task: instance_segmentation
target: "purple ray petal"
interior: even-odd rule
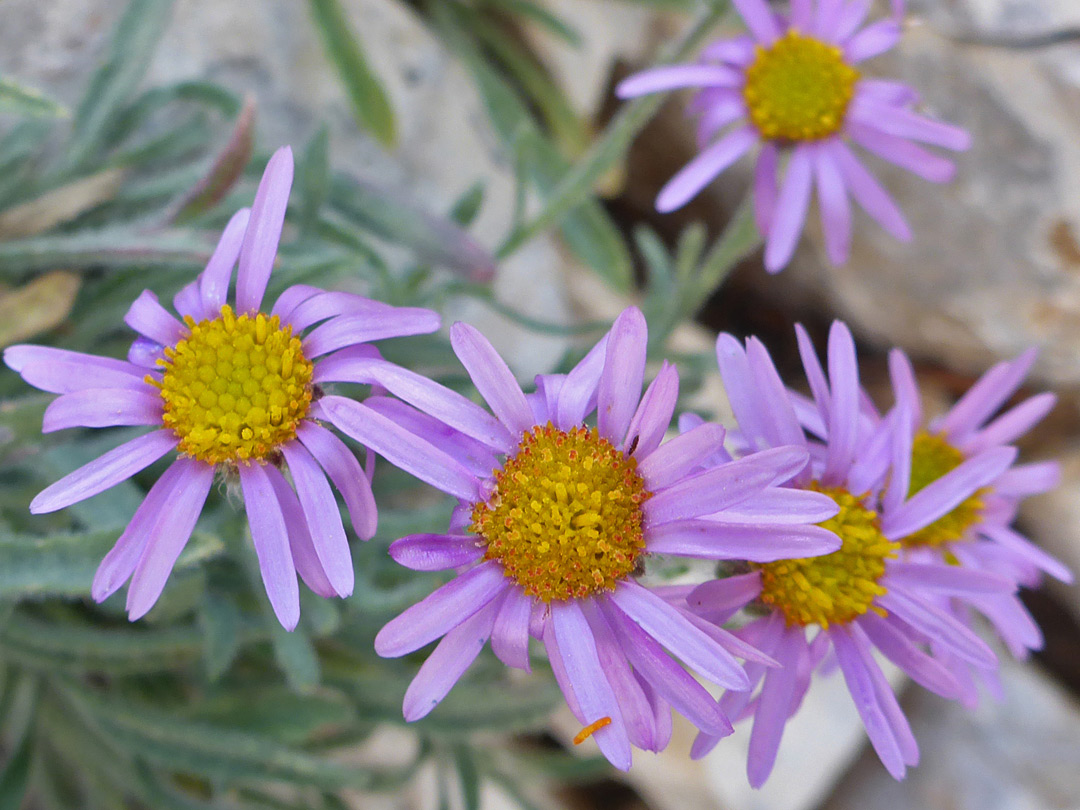
[[[735,505],[707,518],[724,523],[814,524],[823,522],[835,516],[840,509],[831,496],[823,493],[786,487],[774,487],[762,490],[751,499]]]
[[[842,174],[846,185],[851,195],[867,213],[895,238],[901,241],[909,241],[912,237],[910,228],[896,204],[884,189],[842,141],[834,138],[825,145]]]
[[[758,140],[757,130],[750,125],[731,131],[701,153],[672,177],[659,193],[655,205],[658,212],[668,213],[682,207],[713,181],[717,176],[743,156]]]
[[[724,66],[716,65],[672,65],[655,68],[632,75],[620,82],[616,89],[616,95],[620,98],[625,99],[658,92],[665,92],[678,89],[702,87],[736,87],[742,82],[742,76],[738,71]]]
[[[779,149],[774,142],[769,141],[764,143],[758,157],[754,171],[753,196],[755,219],[759,232],[766,236],[771,230],[779,194],[778,168],[779,164]]]
[[[337,592],[326,573],[316,551],[301,504],[295,492],[278,469],[271,465],[264,465],[263,469],[269,479],[282,512],[289,541],[289,546],[293,563],[297,572],[309,588],[315,593],[325,598],[337,596]]]
[[[749,560],[756,562],[769,562],[785,559],[809,557],[832,553],[841,547],[841,539],[828,530],[815,526],[793,526],[762,523],[750,524],[737,524],[698,519],[690,519],[666,523],[652,528],[648,533],[647,548],[649,552],[707,559]]]
[[[996,445],[1008,444],[1019,438],[1039,422],[1056,406],[1057,396],[1048,392],[1033,396],[1001,415],[972,437],[960,448],[967,454],[974,454]]]
[[[957,444],[965,440],[971,432],[976,430],[1012,396],[1021,384],[1037,357],[1037,351],[1031,348],[1012,361],[1001,362],[990,369],[964,394],[942,420],[931,424],[931,431],[940,432]]]
[[[562,430],[567,430],[582,423],[585,417],[595,406],[600,378],[603,373],[609,335],[607,333],[566,376],[558,395],[557,419],[556,426]]]
[[[617,768],[624,771],[629,770],[631,763],[631,751],[618,700],[604,673],[591,631],[578,604],[572,601],[552,602],[550,606],[552,633],[558,644],[557,653],[561,660],[581,713],[587,723],[593,723],[604,717],[610,717],[611,724],[597,730],[592,736],[608,760]]]
[[[699,148],[704,148],[727,126],[746,117],[748,113],[744,102],[736,90],[725,93],[718,98],[702,113],[697,126],[697,139]]]
[[[173,301],[174,309],[183,317],[191,317],[197,322],[207,317],[203,305],[198,278],[183,287],[174,297]]]
[[[765,267],[771,273],[779,272],[789,261],[794,252],[804,225],[812,189],[813,177],[810,151],[804,144],[795,148],[779,193],[777,204],[766,240]]]
[[[758,597],[762,589],[762,581],[759,571],[720,579],[711,580],[696,587],[688,596],[686,602],[700,615],[711,619],[717,614],[730,614],[748,604]]]
[[[124,322],[138,333],[162,345],[176,345],[187,333],[187,328],[160,304],[156,295],[148,290],[144,290],[132,304],[124,317]]]
[[[128,593],[126,605],[130,620],[135,621],[147,613],[157,600],[175,563],[191,534],[201,512],[214,477],[214,468],[193,459],[179,459],[173,466],[177,468],[176,477],[167,493],[167,497],[163,497],[146,541],[145,548],[133,573]]]
[[[883,655],[899,667],[917,683],[935,693],[949,699],[956,699],[959,695],[959,685],[946,667],[915,645],[906,633],[887,619],[869,612],[859,618],[859,624],[870,639]]]
[[[458,321],[451,329],[450,337],[453,350],[465,368],[481,396],[488,404],[495,415],[515,439],[533,427],[532,411],[517,381],[506,364],[488,340],[476,328]]]
[[[803,326],[797,323],[795,327],[799,352],[810,390],[821,417],[822,422],[826,424],[830,421],[830,413],[831,397],[825,375],[814,347],[809,335]]]
[[[742,36],[729,39],[716,40],[701,50],[700,58],[705,61],[719,61],[742,66],[749,64],[755,58],[755,40],[750,36]]]
[[[965,130],[956,126],[927,118],[909,109],[888,104],[864,96],[851,106],[851,120],[871,126],[886,134],[909,139],[955,151],[964,151],[971,147],[971,135]]]
[[[809,456],[804,448],[787,446],[762,451],[682,480],[672,486],[654,493],[643,507],[647,519],[654,526],[664,522],[712,514],[743,501],[768,486],[788,480],[806,465]]]
[[[517,588],[509,587],[496,619],[491,638],[492,649],[495,654],[505,665],[531,672],[529,656],[529,626],[534,600]]]
[[[791,0],[789,13],[790,17],[789,22],[792,28],[802,31],[809,31],[814,19],[814,0]]]
[[[920,396],[914,370],[906,354],[901,349],[894,349],[890,351],[888,361],[889,365],[890,379],[896,399],[907,403],[911,424],[917,425],[922,423],[922,416]]]
[[[207,315],[216,316],[226,302],[234,265],[238,259],[251,216],[251,210],[243,207],[231,217],[206,267],[199,277],[201,293]]]
[[[989,484],[1009,467],[1016,458],[1017,452],[1014,447],[995,447],[967,460],[956,468],[919,491],[893,512],[884,516],[882,520],[882,532],[891,539],[902,538],[926,526],[951,511],[981,488]]]
[[[926,150],[908,140],[881,132],[864,123],[851,122],[846,128],[847,133],[858,144],[879,157],[931,182],[940,183],[950,182],[955,175],[955,164],[951,161]]]
[[[831,395],[828,426],[829,436],[825,468],[821,480],[831,483],[844,482],[855,455],[859,423],[858,415],[860,390],[858,372],[858,364],[853,338],[847,327],[840,321],[834,321],[830,329],[828,344],[828,366]]]
[[[113,547],[104,557],[95,574],[90,592],[95,601],[102,602],[120,588],[133,573],[146,547],[160,513],[167,503],[174,502],[178,484],[185,476],[192,462],[188,459],[180,459],[172,464],[157,480],[147,494]]]
[[[293,156],[289,145],[278,149],[269,160],[257,190],[251,212],[250,221],[240,250],[236,291],[237,312],[241,314],[258,312],[274,265],[293,179]]]
[[[890,589],[895,583],[906,589],[917,591],[921,589],[953,596],[963,596],[973,594],[1013,594],[1017,588],[1016,583],[1008,578],[991,572],[933,563],[907,563],[890,561],[886,575],[881,584]]]
[[[426,645],[445,634],[500,595],[510,584],[498,563],[488,562],[469,570],[442,586],[420,602],[407,609],[380,630],[375,640],[375,650],[381,657],[392,658],[401,657]]]
[[[679,385],[678,371],[675,366],[663,361],[660,371],[645,392],[627,430],[624,447],[636,446],[632,454],[639,459],[645,459],[658,448],[671,423],[678,395]]]
[[[297,430],[297,437],[322,467],[344,499],[354,530],[361,539],[367,540],[374,536],[377,523],[377,509],[370,483],[354,454],[340,439],[324,428],[309,421],[303,421]]]
[[[765,673],[749,742],[748,757],[748,777],[751,788],[760,788],[771,773],[787,719],[792,714],[795,691],[796,668],[788,666],[770,670]],[[786,628],[780,641],[778,655],[785,659],[796,656],[799,646],[806,647],[804,632],[799,628]]]
[[[300,615],[299,592],[296,573],[283,512],[267,473],[260,464],[238,466],[241,486],[252,537],[264,586],[274,612],[283,627],[290,631],[296,627]]]
[[[647,327],[644,316],[637,307],[627,307],[616,319],[609,334],[605,362],[599,383],[597,404],[599,434],[617,446],[621,447],[641,396],[646,359]]]
[[[4,362],[13,370],[20,373],[32,366],[54,364],[81,365],[85,369],[92,368],[95,374],[100,370],[108,370],[133,376],[140,380],[145,374],[144,370],[122,360],[49,347],[26,344],[8,346],[3,353]]]
[[[336,501],[325,474],[312,456],[299,441],[283,443],[279,449],[283,453],[309,528],[313,544],[323,569],[338,595],[344,597],[352,593],[354,585],[354,572],[349,545]]]
[[[1057,487],[1062,479],[1060,465],[1055,462],[1041,462],[1013,466],[999,477],[994,486],[995,492],[1000,495],[1013,498],[1022,498],[1047,492]]]
[[[32,501],[29,508],[32,514],[53,512],[102,492],[143,470],[177,446],[177,438],[171,430],[158,430],[131,440],[117,447],[70,473],[41,492]]]
[[[290,316],[298,306],[312,297],[323,294],[324,290],[310,285],[298,284],[286,288],[276,300],[271,310],[271,315],[278,316],[283,324],[291,324]]]
[[[833,35],[835,42],[842,45],[857,32],[864,22],[871,8],[872,0],[853,0],[844,6],[843,10],[837,19]]]
[[[903,588],[894,586],[889,592],[875,599],[878,604],[929,638],[950,650],[958,656],[978,667],[995,668],[998,662],[992,650],[968,628],[951,615],[930,603],[918,598]]]
[[[826,150],[814,150],[814,170],[823,232],[825,237],[826,250],[832,264],[840,265],[846,263],[850,255],[852,223],[850,203],[842,176]]]
[[[825,41],[835,44],[834,33],[845,4],[845,0],[818,0],[814,19],[812,32]]]
[[[458,462],[442,451],[405,430],[383,415],[355,401],[336,396],[324,396],[319,403],[322,411],[338,429],[407,472],[446,493],[474,503],[479,498],[476,478]]]
[[[484,547],[476,535],[464,535],[416,534],[400,538],[392,543],[389,548],[389,555],[398,563],[412,570],[423,571],[440,571],[467,565],[478,560],[484,556]]]
[[[335,318],[317,327],[304,337],[302,345],[305,355],[309,360],[352,345],[390,338],[433,333],[439,329],[441,321],[437,313],[424,308],[394,307],[382,312],[362,316],[348,315]]]
[[[138,335],[129,348],[127,358],[129,363],[136,365],[145,371],[160,371],[158,360],[164,358],[163,347],[154,341]]]
[[[777,19],[765,0],[733,0],[733,5],[745,22],[750,32],[761,45],[767,46],[772,44],[774,40],[780,36],[781,32]]]
[[[900,26],[893,20],[880,20],[868,26],[850,38],[844,47],[845,59],[851,64],[857,64],[891,50],[899,41],[901,34]]]
[[[990,523],[985,523],[979,526],[979,531],[993,541],[1017,553],[1051,576],[1065,583],[1072,583],[1074,579],[1071,571],[1062,563],[1054,557],[1028,540],[1017,532],[1007,526]]]
[[[147,371],[132,364],[108,358],[93,358],[88,356],[87,360],[48,360],[26,364],[19,373],[23,379],[32,386],[51,393],[65,394],[90,389],[116,388],[140,391],[145,389]],[[122,363],[125,368],[119,368],[111,363]],[[96,362],[97,360],[110,360],[109,364]]]
[[[763,401],[767,394],[758,384],[752,373],[748,356],[741,342],[726,332],[717,337],[716,352],[718,366],[728,399],[740,430],[752,448],[759,449],[770,446],[772,437],[765,413],[767,406]],[[798,443],[805,445],[804,438]]]
[[[42,432],[47,433],[74,427],[96,427],[150,425],[161,425],[163,400],[156,390],[146,385],[143,390],[125,389],[87,389],[62,395],[50,403],[44,414]]]
[[[749,682],[743,669],[727,651],[695,626],[678,610],[642,586],[627,581],[620,583],[610,597],[613,603],[640,625],[642,629],[688,666],[712,682],[725,688],[740,690],[749,688]]]
[[[403,703],[403,714],[406,721],[413,722],[429,714],[446,695],[479,654],[491,634],[499,606],[499,600],[495,600],[482,608],[447,633],[421,667],[407,689]]]
[[[319,292],[314,295],[306,297],[295,305],[287,314],[287,321],[297,333],[321,321],[342,315],[363,316],[377,315],[395,311],[394,307],[379,301],[372,300],[353,293],[333,291],[329,292]]]
[[[771,446],[793,445],[804,446],[806,441],[804,432],[796,417],[785,388],[766,348],[756,337],[750,337],[747,341],[746,357],[753,382],[760,392],[759,402],[762,410],[761,416],[764,424],[768,441]]]
[[[638,471],[645,481],[648,489],[654,492],[669,486],[682,478],[723,447],[726,432],[719,424],[704,423],[666,442],[650,454],[639,461]]]

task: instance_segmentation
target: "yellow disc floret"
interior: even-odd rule
[[[517,451],[494,475],[496,488],[489,500],[473,507],[471,529],[487,542],[486,559],[500,561],[506,574],[531,595],[546,602],[584,597],[603,589],[612,590],[617,582],[630,574],[644,549],[642,504],[649,496],[635,463],[594,430],[582,426],[565,432],[546,424],[524,434]]]
[[[177,434],[180,452],[211,464],[261,459],[295,436],[297,425],[306,416],[311,402],[313,365],[303,354],[300,339],[292,335],[292,326],[281,326],[279,317],[262,314],[237,316],[227,304],[216,319],[195,322],[190,316],[185,319],[191,333],[173,347],[165,348],[165,358],[158,362],[165,369],[160,383],[149,376],[147,380],[158,387],[164,402],[163,423]]]
[[[789,626],[816,624],[823,628],[852,621],[870,610],[883,614],[883,609],[873,605],[874,598],[887,592],[878,582],[885,573],[885,560],[895,556],[901,544],[890,541],[882,534],[877,513],[865,507],[860,499],[842,488],[830,488],[812,484],[810,488],[833,498],[841,509],[836,516],[818,525],[837,534],[843,540],[839,551],[823,556],[785,560],[751,566],[761,572],[763,588],[760,600],[783,613]]]
[[[909,492],[909,497],[958,467],[965,459],[964,454],[939,435],[921,431],[915,437],[913,444]],[[968,529],[980,519],[984,507],[983,498],[986,490],[979,490],[969,497],[952,510],[924,528],[902,539],[904,547],[939,546],[963,539]]]
[[[769,48],[758,46],[755,60],[747,69],[743,93],[750,117],[764,138],[794,141],[816,140],[832,135],[841,128],[859,76],[859,72],[845,62],[840,48],[790,29]]]

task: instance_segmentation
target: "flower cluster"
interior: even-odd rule
[[[409,655],[437,641],[405,693],[403,715],[412,722],[433,711],[488,643],[505,666],[526,670],[545,658],[572,712],[613,766],[630,768],[633,748],[660,752],[672,738],[672,709],[700,729],[692,755],[703,756],[742,719],[753,718],[748,777],[755,787],[768,779],[787,720],[797,711],[818,669],[838,666],[882,764],[898,779],[918,760],[917,744],[874,651],[932,692],[973,706],[981,682],[993,688],[998,657],[979,631],[988,626],[1018,658],[1041,645],[1040,631],[1016,594],[1046,574],[1068,580],[1066,568],[1010,527],[1021,501],[1056,484],[1056,464],[1018,464],[1014,442],[1053,408],[1053,395],[1036,395],[999,414],[1029,371],[1033,354],[994,367],[941,418],[925,420],[912,366],[898,349],[889,358],[895,401],[879,410],[860,385],[854,341],[846,325],[834,323],[823,364],[801,327],[796,333],[809,397],[786,387],[761,341],[720,335],[715,355],[737,424],[726,428],[678,409],[679,370],[665,361],[645,387],[648,334],[642,311],[630,306],[569,373],[540,375],[527,393],[483,334],[463,322],[449,328],[450,345],[485,405],[381,356],[372,341],[438,331],[438,314],[303,285],[290,286],[264,308],[294,172],[288,147],[272,156],[250,208],[234,214],[203,272],[174,298],[175,316],[148,290],[135,301],[124,320],[137,334],[125,361],[39,346],[10,346],[3,359],[31,385],[58,395],[45,412],[43,431],[132,425],[152,428],[50,485],[30,503],[33,513],[53,512],[95,495],[171,457],[94,577],[92,596],[103,601],[128,581],[127,611],[135,621],[155,605],[217,479],[241,493],[269,602],[284,628],[296,627],[300,610],[298,576],[318,595],[348,597],[355,583],[349,543],[332,485],[342,496],[354,533],[365,540],[375,535],[377,511],[371,485],[375,454],[458,501],[444,532],[400,537],[388,548],[392,559],[411,570],[451,572],[446,583],[381,628],[374,647],[384,658]],[[699,65],[662,68],[628,79],[622,95],[693,86],[703,142],[736,124],[666,186],[658,203],[664,210],[680,206],[750,147],[762,143],[754,192],[770,270],[790,259],[816,183],[831,257],[843,261],[850,236],[849,194],[898,237],[908,235],[902,216],[848,147],[848,140],[935,181],[947,179],[953,167],[911,141],[964,149],[966,134],[912,112],[913,92],[902,85],[863,78],[857,65],[893,46],[900,32],[893,18],[862,27],[869,3],[857,0],[792,0],[790,18],[775,15],[763,0],[735,0],[752,35],[710,46]],[[714,562],[714,579],[659,585],[648,574],[655,555]],[[334,389],[339,382],[371,386],[363,401]],[[335,430],[364,447],[366,468]],[[781,152],[791,152],[783,185],[777,179]]]

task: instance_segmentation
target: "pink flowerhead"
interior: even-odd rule
[[[344,497],[355,531],[366,540],[375,534],[376,508],[368,479],[353,453],[320,422],[334,422],[319,406],[320,385],[334,380],[334,369],[344,358],[379,356],[367,341],[436,331],[440,318],[430,310],[397,308],[357,296],[298,285],[286,289],[268,312],[261,305],[275,259],[293,176],[292,150],[284,146],[271,157],[251,207],[233,215],[204,271],[174,298],[178,320],[147,290],[133,303],[124,321],[139,334],[126,361],[40,346],[11,346],[3,360],[33,386],[60,395],[45,411],[43,432],[78,427],[151,426],[156,429],[123,444],[44,489],[30,504],[32,513],[53,512],[109,489],[175,450],[180,454],[153,486],[95,575],[91,594],[101,602],[131,578],[126,607],[133,621],[153,607],[201,512],[217,472],[238,477],[267,594],[281,624],[291,630],[299,620],[298,572],[310,589],[324,596],[351,594],[354,576],[349,547],[328,478]],[[237,264],[234,306],[225,303]]]
[[[812,192],[816,189],[829,260],[840,265],[849,257],[852,225],[851,198],[898,240],[910,240],[910,228],[892,199],[851,148],[852,143],[933,183],[952,179],[954,164],[918,145],[926,144],[952,150],[966,150],[971,143],[967,131],[925,117],[912,110],[919,94],[905,84],[862,77],[858,65],[891,49],[899,42],[901,3],[894,3],[894,17],[863,26],[871,4],[862,0],[793,0],[789,18],[775,14],[764,0],[733,0],[750,34],[707,46],[697,64],[654,68],[627,78],[616,90],[622,98],[681,88],[698,88],[690,109],[699,116],[698,131],[702,152],[665,185],[656,202],[657,210],[667,212],[681,207],[754,146],[760,146],[754,181],[756,222],[766,241],[765,264],[769,272],[777,272],[789,262],[805,222]],[[779,170],[785,154],[789,157],[782,179]]]

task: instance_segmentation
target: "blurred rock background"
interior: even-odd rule
[[[801,319],[819,334],[834,316],[848,320],[863,341],[870,385],[884,381],[884,350],[898,344],[916,359],[932,405],[942,406],[991,364],[1035,344],[1041,353],[1030,390],[1055,389],[1062,403],[1022,447],[1028,459],[1063,458],[1065,478],[1058,491],[1028,504],[1022,528],[1080,572],[1080,3],[1072,0],[914,0],[907,35],[898,51],[874,63],[872,71],[902,77],[923,91],[926,109],[973,131],[975,147],[960,158],[956,182],[941,189],[883,165],[875,166],[911,221],[916,239],[900,245],[863,218],[848,265],[830,267],[813,226],[791,268],[775,278],[765,275],[757,256],[743,263],[680,339],[700,351],[718,328],[763,335],[787,373],[796,369],[791,323]],[[1080,586],[1055,586],[1030,600],[1050,643],[1036,666],[1003,664],[1006,699],[970,713],[912,688],[903,699],[923,751],[923,764],[902,783],[893,783],[871,754],[839,678],[821,680],[785,739],[776,773],[764,791],[749,791],[744,774],[745,730],[699,764],[686,757],[692,734],[684,725],[664,755],[638,754],[631,775],[534,794],[537,807],[768,810],[865,807],[1019,810],[1080,808]],[[400,189],[432,210],[444,211],[478,179],[486,183],[485,200],[472,233],[491,250],[507,229],[514,204],[513,166],[490,123],[472,78],[411,3],[394,0],[343,0],[350,23],[362,38],[373,70],[383,81],[397,118],[398,140],[392,151],[357,129],[345,93],[329,68],[304,4],[291,0],[180,0],[149,69],[148,83],[207,77],[258,99],[260,143],[305,142],[321,121],[329,121],[334,161],[379,184]],[[543,5],[580,35],[574,45],[526,23],[512,33],[561,88],[586,131],[603,126],[618,107],[610,92],[616,79],[651,62],[661,45],[686,26],[687,17],[658,3],[631,6],[616,0],[549,0]],[[0,72],[41,88],[73,107],[120,9],[115,0],[6,0],[0,7]],[[670,243],[693,220],[719,234],[743,194],[746,177],[732,172],[686,209],[661,219],[650,206],[660,185],[694,151],[691,130],[674,98],[636,140],[625,165],[603,181],[607,211],[625,231],[646,222]],[[545,321],[564,322],[611,316],[626,300],[588,274],[557,234],[535,240],[499,268],[496,297]],[[559,338],[523,341],[519,328],[484,309],[463,309],[458,315],[479,322],[522,376],[553,366],[566,344]],[[422,775],[409,793],[355,807],[422,808],[433,807],[433,774]],[[565,744],[577,729],[568,714],[555,718],[548,738],[513,741],[520,747]],[[391,732],[356,752],[360,761],[384,757],[398,745]],[[507,796],[492,788],[484,793],[484,807],[502,808]]]

